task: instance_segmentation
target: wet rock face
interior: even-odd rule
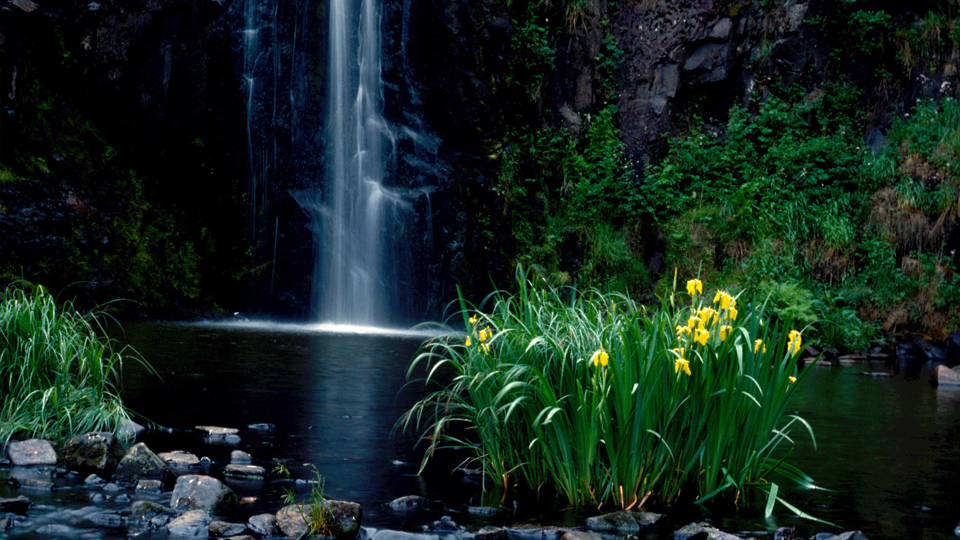
[[[105,478],[113,474],[125,454],[123,447],[114,434],[106,432],[90,432],[70,439],[65,443],[62,452],[66,467],[85,475],[94,474]]]
[[[748,65],[751,60],[768,60],[787,79],[800,73],[815,57],[814,43],[802,38],[802,26],[810,5],[806,2],[782,2],[761,10],[750,3],[736,3],[719,0],[682,0],[675,2],[635,2],[622,5],[614,28],[619,45],[624,52],[620,88],[619,104],[622,138],[632,155],[661,153],[664,136],[672,130],[672,113],[685,94],[710,96],[717,112],[725,111],[738,100],[747,100],[757,89],[757,78]],[[761,39],[776,44],[769,50],[760,49]]]

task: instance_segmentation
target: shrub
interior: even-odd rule
[[[453,380],[417,403],[399,422],[406,428],[416,426],[431,443],[423,465],[438,447],[447,446],[470,451],[496,485],[506,486],[515,481],[533,487],[552,486],[574,506],[611,504],[628,509],[654,500],[668,503],[680,499],[681,490],[701,502],[720,497],[737,500],[756,490],[766,494],[768,515],[776,501],[784,502],[770,476],[775,470],[804,483],[810,480],[784,462],[791,430],[802,426],[813,437],[812,429],[802,418],[786,413],[787,400],[807,373],[797,367],[801,335],[769,319],[762,306],[738,305],[736,299],[722,292],[706,296],[698,279],[688,282],[689,295],[672,292],[650,311],[619,295],[548,287],[545,283],[528,281],[522,270],[518,272],[519,293],[493,295],[487,313],[475,312],[461,300],[461,313],[467,333],[454,332],[426,342],[407,374],[426,364],[429,383],[444,371],[453,371]],[[452,427],[467,427],[463,435]]]
[[[118,433],[124,422],[129,420],[129,412],[122,404],[117,391],[124,355],[114,350],[114,343],[98,336],[91,325],[92,319],[75,313],[70,302],[59,308],[53,298],[40,287],[32,291],[16,286],[9,286],[0,297],[0,416],[0,441],[6,441],[15,436],[34,436],[58,440],[74,434],[92,431],[110,431]]]

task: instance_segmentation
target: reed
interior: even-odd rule
[[[92,431],[111,431],[119,434],[122,423],[129,420],[129,412],[121,403],[117,389],[125,351],[115,351],[113,341],[99,337],[90,323],[95,319],[79,315],[68,301],[60,307],[41,286],[30,290],[15,285],[7,288],[0,296],[0,443],[15,437],[34,436],[58,441],[70,435]]]
[[[453,332],[426,342],[409,367],[408,378],[426,368],[426,382],[440,385],[411,408],[400,421],[402,427],[420,429],[429,445],[423,466],[439,447],[454,447],[470,451],[494,483],[504,486],[520,483],[536,489],[551,486],[572,505],[612,505],[627,509],[655,501],[668,504],[686,498],[702,503],[717,498],[739,501],[758,491],[769,515],[777,500],[804,517],[809,517],[784,501],[770,475],[775,471],[806,484],[811,480],[785,462],[793,431],[814,432],[801,417],[787,413],[786,404],[807,373],[797,367],[802,334],[786,331],[764,315],[765,306],[737,305],[737,299],[722,292],[706,296],[699,280],[690,280],[687,294],[674,291],[652,308],[639,305],[622,295],[554,288],[533,281],[520,269],[517,294],[495,293],[476,310],[460,300],[460,314],[466,333]]]

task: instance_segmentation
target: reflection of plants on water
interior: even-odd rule
[[[427,365],[427,382],[436,381],[439,373],[453,370],[454,380],[415,404],[403,417],[399,424],[423,430],[422,439],[430,442],[423,466],[440,446],[472,451],[496,486],[553,487],[574,506],[611,504],[627,509],[655,501],[671,503],[694,494],[698,503],[720,498],[736,502],[753,492],[765,499],[768,516],[778,501],[802,517],[810,517],[783,500],[771,472],[808,486],[812,480],[785,462],[793,427],[814,436],[811,427],[801,417],[785,413],[787,401],[809,371],[797,368],[802,335],[765,314],[766,305],[737,305],[737,298],[719,290],[709,302],[698,279],[687,283],[688,294],[672,292],[651,309],[620,295],[552,288],[519,270],[519,293],[493,295],[487,312],[476,312],[461,300],[462,318],[469,335],[454,333],[427,341],[407,372],[422,364]],[[479,440],[479,445],[449,428],[464,424]]]

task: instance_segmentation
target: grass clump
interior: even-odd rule
[[[701,502],[719,498],[737,501],[756,491],[765,496],[768,515],[777,501],[785,503],[770,475],[775,471],[806,484],[810,480],[784,462],[794,428],[814,434],[804,419],[786,412],[787,401],[807,373],[798,367],[801,334],[773,321],[762,306],[741,305],[726,292],[706,293],[698,279],[687,283],[688,294],[672,292],[650,310],[621,295],[553,288],[530,280],[520,272],[518,293],[492,295],[486,312],[476,312],[460,302],[467,336],[455,332],[426,342],[407,374],[426,364],[429,383],[452,371],[452,380],[417,403],[401,420],[401,426],[424,429],[423,438],[431,442],[424,464],[438,447],[460,448],[472,453],[496,485],[551,486],[573,506],[610,505],[628,509],[653,501],[669,503],[688,498]]]
[[[69,302],[60,307],[41,286],[32,289],[11,285],[0,296],[0,441],[7,441],[14,437],[33,436],[59,441],[71,435],[92,431],[110,431],[119,434],[123,423],[129,421],[130,413],[121,402],[117,388],[125,356],[114,349],[114,342],[99,337],[90,323],[94,319],[77,314]]]

